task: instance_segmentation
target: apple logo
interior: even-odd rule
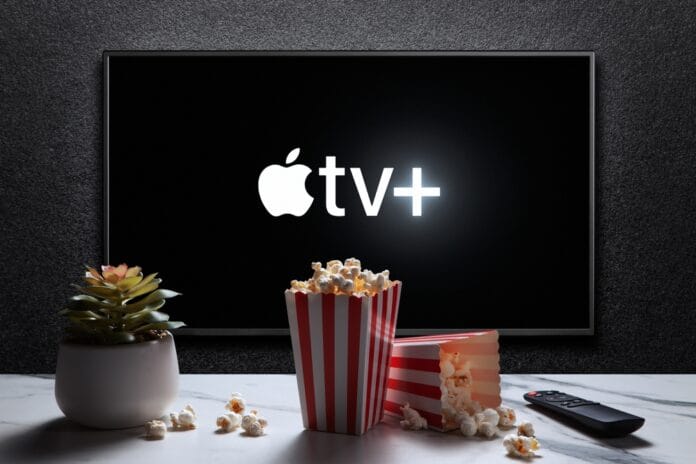
[[[258,179],[258,191],[261,200],[268,213],[275,217],[287,214],[299,217],[304,215],[310,207],[314,198],[307,193],[305,186],[306,177],[313,171],[307,166],[299,164],[287,167],[275,164],[266,167],[261,173]],[[298,157],[300,153],[300,148],[295,148],[286,156],[286,165],[293,163]]]

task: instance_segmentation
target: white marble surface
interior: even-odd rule
[[[193,431],[169,433],[164,441],[145,441],[141,429],[99,431],[82,428],[64,419],[54,401],[52,376],[0,375],[0,463],[43,462],[67,463],[90,462],[123,463],[287,463],[335,462],[356,463],[465,463],[521,462],[505,456],[501,437],[490,441],[430,431],[410,432],[401,430],[395,418],[389,418],[362,437],[304,431],[302,427],[295,378],[291,375],[183,375],[177,409],[190,402],[199,411],[199,428]],[[535,463],[690,463],[696,460],[696,375],[503,375],[503,402],[519,411],[517,415],[534,423],[542,449]],[[601,402],[646,418],[646,424],[632,435],[623,438],[600,439],[563,425],[528,406],[522,399],[523,392],[534,389],[555,389]],[[236,433],[223,435],[215,432],[215,421],[231,391],[243,392],[253,408],[258,408],[269,420],[268,434],[262,437],[246,437]]]

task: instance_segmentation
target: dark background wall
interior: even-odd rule
[[[161,2],[29,2],[0,1],[0,372],[53,372],[62,322],[54,313],[70,293],[69,285],[85,263],[98,263],[101,253],[102,50],[107,49],[306,49],[595,50],[597,55],[597,253],[596,336],[588,338],[504,338],[501,342],[501,362],[504,372],[696,372],[696,162],[696,3],[692,1],[648,2],[518,2],[497,0],[476,2],[241,2],[219,1]],[[290,344],[287,338],[231,338],[197,339],[181,337],[177,340],[183,372],[293,371]],[[143,201],[133,189],[134,202]]]

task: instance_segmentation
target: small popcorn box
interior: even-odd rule
[[[401,282],[396,281],[393,285],[374,296],[356,296],[294,292],[289,290],[285,293],[304,428],[314,430],[361,435],[383,419],[387,378],[400,298]]]
[[[407,403],[427,420],[429,428],[442,431],[450,430],[457,427],[454,418],[457,412],[477,402],[483,408],[496,408],[501,404],[500,389],[498,342],[498,331],[483,331],[468,333],[435,335],[431,336],[402,338],[394,340],[387,385],[385,408],[388,413],[401,416],[400,406]]]

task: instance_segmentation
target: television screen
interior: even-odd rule
[[[372,271],[388,270],[403,283],[397,334],[419,334],[495,327],[505,334],[592,334],[593,326],[594,55],[587,52],[105,52],[105,260],[115,264],[123,262],[161,273],[165,286],[184,293],[166,306],[173,318],[188,322],[188,333],[227,334],[288,333],[284,293],[291,279],[306,279],[312,274],[310,262],[357,257]]]

